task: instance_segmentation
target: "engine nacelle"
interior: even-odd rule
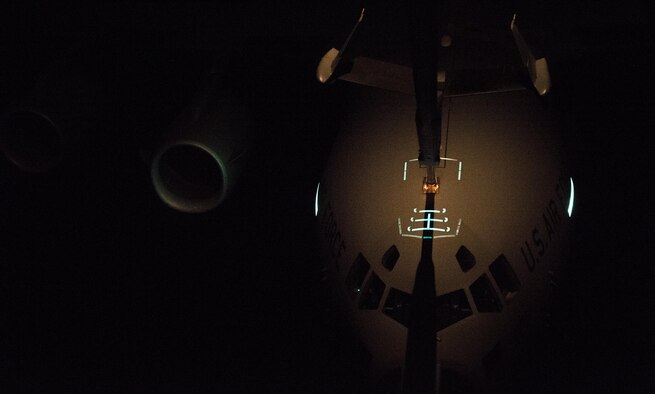
[[[247,124],[244,106],[241,100],[216,88],[218,75],[213,73],[192,104],[161,138],[153,156],[151,167],[151,178],[157,194],[167,205],[182,212],[197,213],[208,211],[218,206],[226,197],[232,189],[245,159]]]
[[[7,159],[18,168],[26,172],[39,173],[47,172],[58,166],[64,160],[78,161],[80,155],[93,155],[89,148],[99,145],[99,141],[106,131],[110,106],[108,104],[110,86],[106,68],[112,55],[111,51],[101,45],[94,46],[87,44],[77,44],[63,53],[37,75],[32,88],[23,93],[19,100],[0,115],[0,149]]]

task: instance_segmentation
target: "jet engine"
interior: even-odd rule
[[[167,205],[182,212],[199,213],[213,209],[221,203],[232,189],[244,161],[244,154],[246,150],[246,119],[244,105],[237,95],[231,93],[221,84],[225,77],[214,66],[191,103],[171,126],[169,130],[160,137],[151,162],[151,177],[157,194]]]
[[[76,162],[80,159],[80,155],[93,155],[93,147],[101,145],[99,141],[106,131],[109,123],[109,104],[110,90],[106,68],[112,52],[102,45],[95,46],[88,43],[78,43],[55,57],[37,76],[31,85],[17,102],[5,110],[0,116],[0,149],[6,158],[18,168],[24,171],[34,173],[44,173],[53,169],[66,159]]]
[[[145,158],[155,191],[164,203],[179,211],[193,213],[208,211],[218,206],[231,191],[243,163],[246,144],[247,121],[242,96],[243,86],[237,86],[227,78],[229,67],[215,62],[210,72],[206,71],[207,58],[215,55],[207,53],[200,55],[189,52],[175,63],[176,52],[168,48],[151,49],[143,56],[144,50],[125,43],[102,45],[84,43],[62,53],[39,74],[31,89],[12,107],[0,115],[0,148],[5,157],[19,169],[32,173],[46,173],[67,160],[73,167],[84,166],[90,161],[107,163],[106,154],[124,154],[115,149],[134,150],[133,155],[149,150],[152,154]],[[196,84],[200,78],[200,87],[190,100],[174,88],[155,88],[163,85]],[[161,92],[178,96],[152,99]],[[182,109],[176,118],[161,111],[176,111]],[[205,78],[189,77],[204,69]],[[109,144],[114,151],[106,152]],[[142,94],[134,89],[146,90]],[[176,119],[166,126],[170,119]]]

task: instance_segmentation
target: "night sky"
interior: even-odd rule
[[[318,261],[313,206],[315,188],[338,131],[346,89],[341,85],[320,86],[313,73],[324,51],[340,44],[357,16],[358,2],[287,2],[285,6],[245,4],[116,1],[55,4],[18,2],[0,7],[0,109],[10,108],[34,85],[40,70],[63,53],[73,53],[93,64],[103,93],[94,122],[58,167],[44,175],[20,172],[5,159],[0,159],[0,392],[366,392],[357,342],[331,301]],[[561,111],[566,131],[565,140],[572,159],[576,192],[574,248],[560,281],[550,324],[525,341],[526,361],[514,388],[520,391],[632,392],[655,387],[655,332],[650,324],[655,312],[655,270],[652,259],[653,145],[652,50],[645,8],[636,1],[597,7],[591,0],[571,6],[545,1],[517,5],[543,31],[544,46],[557,54],[550,67],[554,86],[548,101]],[[210,58],[218,58],[224,70],[226,85],[246,102],[252,139],[246,165],[232,194],[219,208],[205,214],[184,214],[166,207],[153,191],[147,162],[157,139],[191,97]],[[79,41],[90,43],[92,49],[74,49]]]

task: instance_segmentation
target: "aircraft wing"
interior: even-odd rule
[[[438,90],[443,97],[502,92],[534,88],[541,95],[547,94],[551,85],[548,63],[544,57],[537,58],[521,33],[514,14],[510,23],[503,26],[504,32],[493,34],[486,36],[476,32],[458,32],[452,24],[447,24],[442,37],[439,58]],[[359,84],[414,95],[414,85],[411,66],[379,58],[379,51],[372,56],[357,52],[366,52],[366,42],[360,41],[374,37],[369,31],[369,36],[356,32],[363,27],[366,30],[367,14],[363,8],[358,19],[341,49],[332,48],[322,58],[316,71],[317,79],[324,84],[339,79]],[[462,54],[479,54],[474,58]],[[459,51],[459,45],[467,48]]]
[[[367,57],[361,56],[355,58],[349,72],[337,77],[339,79],[359,84],[398,92],[414,96],[414,88],[411,67],[382,61]],[[517,70],[507,69],[487,69],[481,70],[470,69],[466,70],[453,70],[448,74],[449,82],[449,88],[444,97],[521,90],[527,88],[520,82],[521,76]],[[446,73],[440,73],[437,80],[441,84],[445,84]]]

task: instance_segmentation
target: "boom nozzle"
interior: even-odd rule
[[[422,189],[424,194],[435,194],[439,193],[439,178],[435,176],[434,166],[428,164],[427,169],[427,174],[425,178],[424,176]]]

